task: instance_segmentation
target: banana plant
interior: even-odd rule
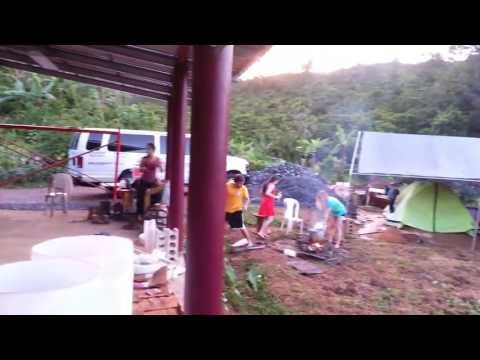
[[[329,139],[301,139],[297,141],[296,150],[299,152],[302,158],[308,165],[313,166],[313,164],[309,164],[313,156],[320,150],[329,144]]]
[[[46,81],[46,84],[42,84],[42,80],[35,74],[27,79],[16,79],[13,89],[0,90],[0,103],[12,100],[18,100],[35,101],[40,104],[44,101],[56,99],[51,93],[52,89],[56,82],[55,79]]]
[[[335,160],[334,165],[336,176],[337,181],[342,180],[344,173],[345,173],[348,161],[348,151],[349,147],[353,144],[355,137],[356,130],[353,130],[348,133],[338,124],[335,134],[336,140],[337,145],[333,148],[329,155]]]

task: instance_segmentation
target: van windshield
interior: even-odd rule
[[[154,135],[143,135],[125,134],[121,134],[121,145],[120,152],[127,152],[146,153],[146,147],[148,143],[154,143]],[[109,143],[108,148],[109,151],[116,151],[116,136],[110,135]]]

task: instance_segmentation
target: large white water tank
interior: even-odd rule
[[[102,315],[106,310],[103,304],[99,299],[98,293],[101,285],[99,267],[95,264],[66,259],[48,259],[50,260],[26,261],[11,263],[0,266],[0,315]]]
[[[108,310],[107,315],[131,315],[133,310],[133,289],[134,267],[134,250],[132,241],[126,238],[111,236],[88,235],[84,236],[61,237],[49,240],[36,245],[32,249],[31,256],[32,260],[49,258],[67,258],[81,260],[93,263],[99,266],[101,270],[101,286],[102,298],[107,305]]]

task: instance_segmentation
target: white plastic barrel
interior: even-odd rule
[[[101,292],[102,298],[108,308],[107,314],[112,315],[132,315],[133,291],[134,265],[134,251],[132,241],[126,238],[111,236],[104,236],[88,235],[86,236],[76,236],[51,239],[36,245],[32,249],[31,258],[33,260],[49,258],[67,258],[81,260],[93,263],[99,266],[101,270]]]
[[[69,259],[49,259],[51,260],[25,261],[7,264],[0,266],[0,315],[102,315],[106,310],[103,303],[98,300],[98,292],[100,288],[100,270],[97,265]]]

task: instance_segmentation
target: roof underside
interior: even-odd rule
[[[174,67],[179,57],[185,54],[189,62],[193,62],[191,46],[167,45],[47,45],[43,46],[31,45],[14,45],[10,46],[0,46],[0,66],[4,66],[67,79],[135,94],[161,100],[168,101],[172,91],[172,84]],[[233,72],[233,79],[237,78],[255,61],[269,49],[271,45],[236,45],[234,49]],[[188,79],[191,85],[191,72]]]

